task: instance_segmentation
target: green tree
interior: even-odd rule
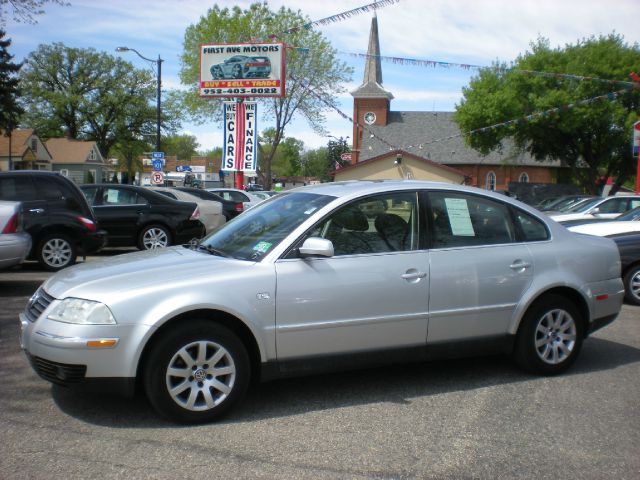
[[[198,155],[199,144],[195,136],[186,134],[174,135],[163,138],[162,144],[165,155],[176,155],[179,160],[190,160],[192,156]]]
[[[0,0],[0,25],[4,24],[8,15],[7,9],[11,6],[12,12],[13,20],[19,23],[28,23],[33,24],[37,23],[35,17],[44,13],[43,6],[48,3],[64,6],[70,5],[69,3],[63,0]]]
[[[606,36],[592,37],[564,47],[552,49],[546,39],[540,39],[531,45],[531,51],[519,56],[509,69],[504,65],[496,65],[494,69],[483,69],[463,91],[463,99],[457,109],[454,117],[463,132],[520,119],[507,127],[490,129],[467,136],[466,140],[469,145],[483,154],[502,148],[504,139],[511,138],[519,149],[527,151],[537,160],[554,159],[562,161],[571,168],[573,178],[589,192],[596,193],[598,189],[597,181],[601,176],[614,177],[618,187],[632,175],[634,163],[631,153],[632,124],[640,117],[640,91],[630,88],[615,101],[579,102],[611,93],[622,88],[615,83],[581,80],[577,76],[592,77],[614,81],[627,81],[631,71],[640,71],[640,50],[638,44],[627,45],[621,36],[613,34]],[[539,74],[529,72],[544,72],[570,75],[574,78]],[[558,108],[557,112],[525,118],[533,114],[551,111]]]
[[[52,45],[40,45],[37,50],[29,55],[21,73],[21,78],[26,112],[25,123],[37,129],[41,136],[48,138],[66,134],[73,138],[96,141],[103,155],[108,155],[110,149],[123,138],[132,137],[142,139],[147,135],[154,135],[156,123],[155,116],[155,102],[156,88],[155,77],[148,71],[135,69],[132,64],[119,58],[90,49],[69,48],[58,42]],[[164,125],[170,131],[177,127],[175,120]]]
[[[342,154],[349,153],[351,149],[346,139],[342,137],[338,138],[334,138],[334,140],[330,140],[327,145],[327,165],[328,171],[333,171],[349,164],[350,162],[341,158]]]
[[[18,99],[21,94],[19,87],[19,80],[17,76],[23,64],[16,64],[11,62],[14,56],[9,54],[8,49],[12,43],[10,39],[4,39],[5,35],[4,31],[0,29],[0,130],[4,130],[6,134],[11,135],[11,131],[16,127],[23,110],[19,104]]]
[[[308,150],[303,153],[301,157],[302,171],[302,175],[306,177],[314,177],[326,181],[332,180],[330,174],[328,173],[334,169],[329,167],[328,161],[329,156],[327,147],[319,147],[321,148]]]
[[[118,160],[117,167],[118,171],[126,173],[126,183],[132,183],[135,178],[135,172],[142,172],[143,166],[140,158],[146,153],[151,151],[154,147],[147,141],[136,138],[132,136],[128,136],[120,139],[111,149],[111,155]]]
[[[184,37],[180,76],[182,83],[190,87],[189,91],[183,94],[183,101],[186,109],[196,121],[204,122],[222,118],[222,107],[219,100],[202,101],[198,96],[198,83],[200,72],[200,45],[214,43],[235,43],[248,42],[254,39],[266,39],[273,35],[281,35],[281,39],[294,48],[286,48],[286,97],[259,99],[260,107],[268,119],[273,119],[276,133],[271,142],[271,148],[264,148],[263,164],[266,187],[270,188],[272,162],[278,146],[283,139],[285,129],[297,114],[302,115],[316,132],[324,132],[325,113],[335,102],[335,96],[344,91],[342,85],[351,78],[351,69],[338,59],[335,51],[319,32],[306,28],[293,28],[308,24],[309,20],[302,13],[283,8],[273,13],[266,3],[253,3],[245,11],[238,7],[222,9],[216,5],[207,11],[198,23],[188,27]],[[285,30],[291,32],[284,35]]]

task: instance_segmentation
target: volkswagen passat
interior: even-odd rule
[[[543,374],[558,374],[574,363],[585,337],[617,318],[623,297],[618,249],[610,239],[575,235],[530,207],[501,195],[462,186],[412,181],[360,181],[309,186],[283,193],[249,210],[198,243],[108,258],[67,269],[48,279],[33,296],[21,316],[23,348],[37,373],[50,382],[65,385],[83,385],[132,394],[136,383],[142,386],[155,410],[171,419],[184,422],[207,422],[227,412],[243,396],[252,378],[263,380],[330,368],[353,368],[382,361],[426,359],[443,353],[506,352],[526,370]],[[385,205],[367,216],[362,206],[375,202]]]

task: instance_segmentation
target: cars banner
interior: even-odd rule
[[[255,44],[233,44],[201,45],[201,53],[199,92],[201,97],[284,97],[285,89],[285,48],[283,43],[257,43]]]
[[[256,172],[257,145],[257,128],[256,124],[257,110],[257,106],[256,102],[223,102],[224,116],[224,129],[223,158],[222,171],[235,171]]]

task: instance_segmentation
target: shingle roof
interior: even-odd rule
[[[46,146],[52,157],[52,163],[86,163],[89,157],[90,152],[95,145],[95,141],[83,141],[65,138],[52,138],[46,141]],[[95,160],[98,162],[103,162],[100,157]]]
[[[504,141],[502,153],[495,151],[485,157],[464,143],[459,127],[453,120],[454,112],[406,112],[390,111],[387,126],[369,125],[364,131],[358,160],[363,161],[381,155],[395,149],[401,149],[435,162],[452,166],[466,164],[543,166],[561,167],[560,161],[539,162],[527,153],[519,152],[511,141]],[[379,137],[393,146],[393,148],[378,139]]]
[[[11,134],[11,156],[17,158],[22,157],[29,148],[28,140],[34,133],[34,129],[21,129],[17,130],[13,130]],[[9,157],[9,137],[5,135],[5,131],[0,129],[0,157]]]

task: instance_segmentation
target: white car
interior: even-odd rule
[[[224,224],[226,220],[221,203],[215,201],[203,199],[189,193],[170,187],[149,187],[151,189],[176,200],[196,203],[200,211],[200,220],[205,226],[207,234]]]
[[[214,187],[215,188],[206,188],[205,190],[215,193],[223,198],[223,199],[243,203],[244,211],[248,210],[263,201],[263,199],[255,195],[251,192],[247,192],[239,189]]]
[[[567,221],[598,218],[605,219],[612,219],[617,217],[623,213],[640,206],[640,196],[630,196],[623,196],[599,197],[590,201],[577,204],[574,208],[570,209],[564,213],[550,215],[553,220],[561,223]]]
[[[595,222],[572,226],[568,227],[569,230],[578,233],[600,236],[607,236],[627,233],[640,232],[640,206],[618,217],[611,221]]]

